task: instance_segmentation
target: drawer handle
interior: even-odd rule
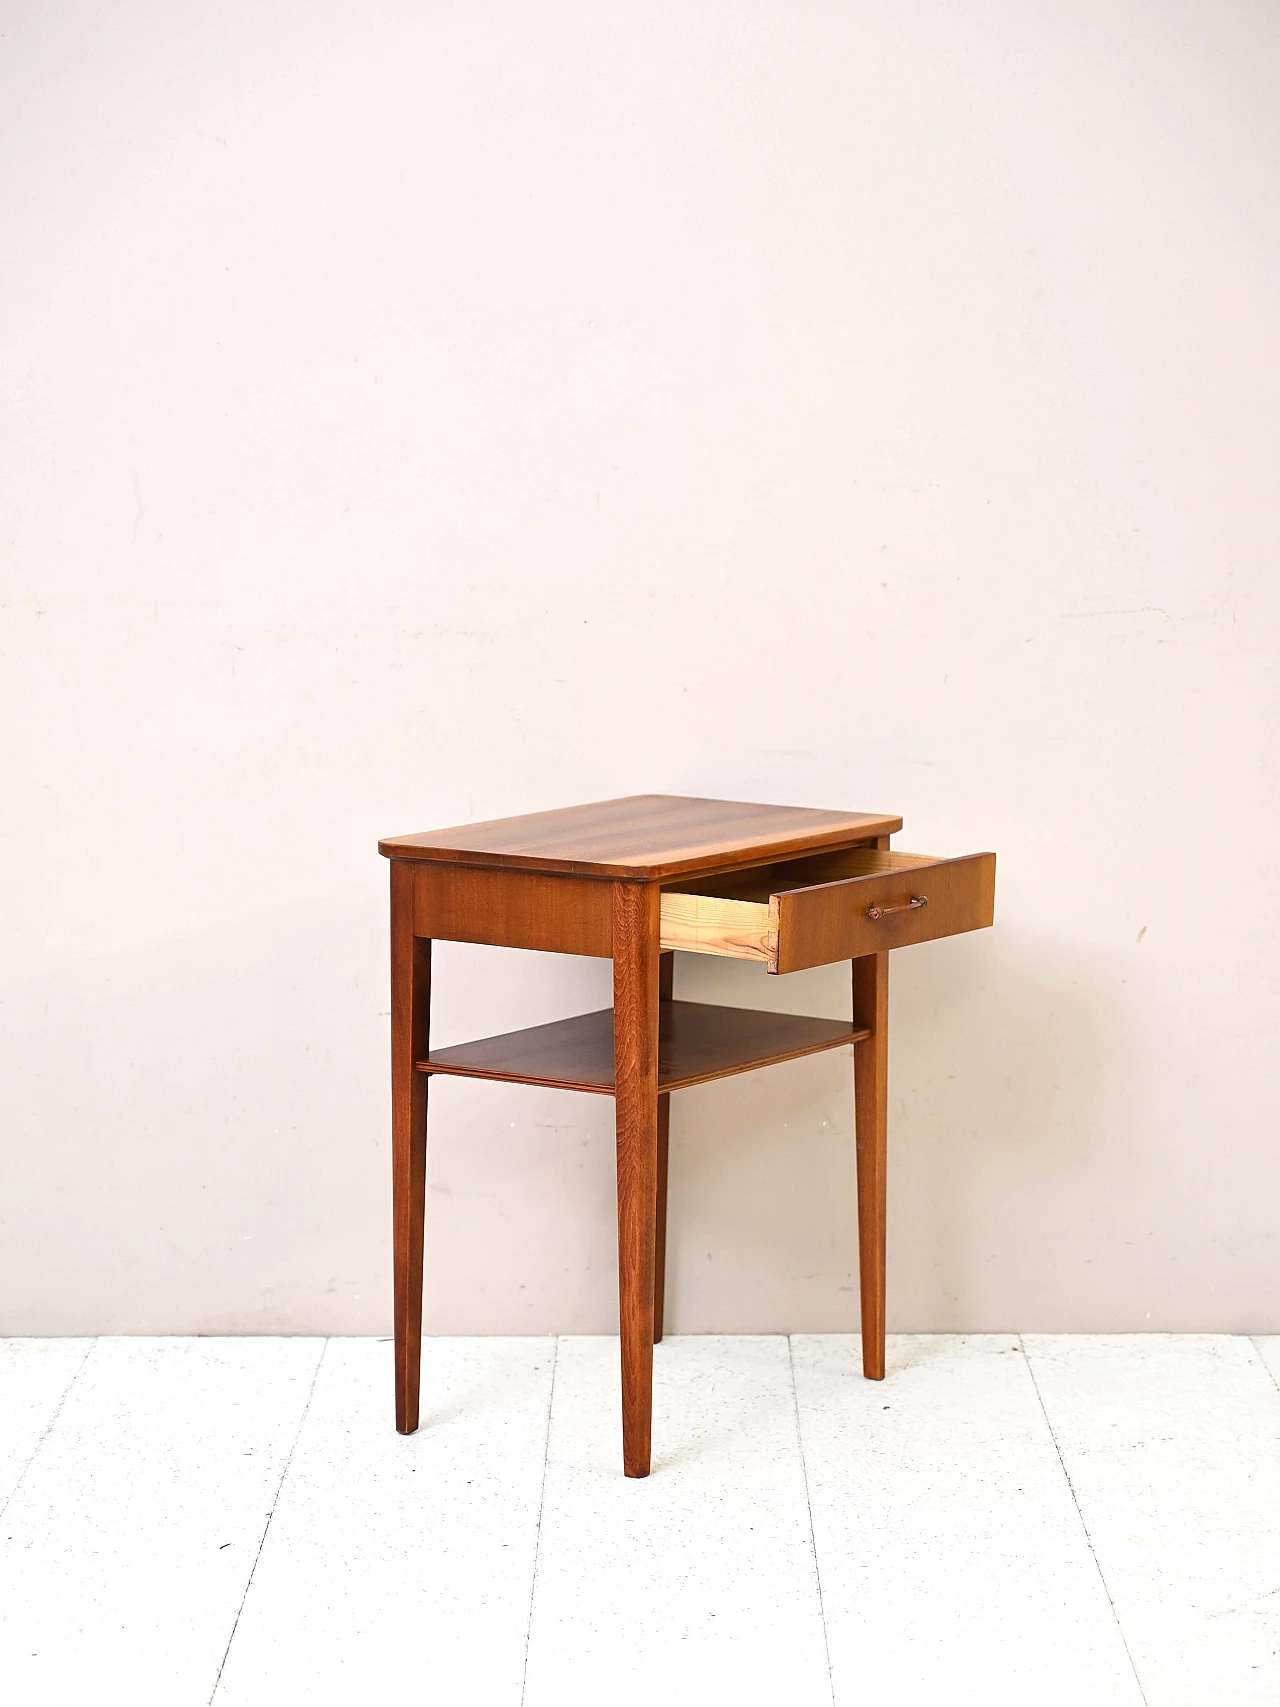
[[[925,907],[929,903],[926,895],[912,896],[908,902],[897,905],[883,907],[875,905],[868,907],[866,915],[868,919],[877,920],[888,915],[901,912]]]

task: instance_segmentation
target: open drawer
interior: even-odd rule
[[[661,947],[764,961],[769,972],[786,973],[989,926],[993,922],[995,854],[983,853],[949,859],[892,850],[863,847],[666,886],[661,893]]]

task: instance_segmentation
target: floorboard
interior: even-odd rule
[[[1150,1707],[1255,1707],[1280,1700],[1280,1394],[1252,1344],[1239,1336],[1025,1337],[1032,1369]]]
[[[888,1379],[864,1382],[856,1336],[670,1338],[656,1349],[654,1474],[634,1482],[620,1475],[617,1339],[429,1339],[424,1347],[423,1429],[404,1439],[391,1426],[391,1345],[376,1340],[238,1339],[0,1341],[0,1669],[0,1701],[21,1706],[285,1707],[389,1698],[509,1707],[731,1700],[735,1707],[913,1707],[934,1699],[955,1707],[1260,1707],[1280,1701],[1280,1336],[909,1336],[891,1339]]]
[[[1139,1689],[1016,1336],[892,1336],[884,1382],[865,1381],[856,1336],[792,1336],[797,1394],[837,1704],[940,1702],[977,1707],[1142,1707]]]
[[[6,1507],[46,1432],[52,1424],[94,1341],[87,1339],[36,1338],[0,1340],[0,1513]]]
[[[526,1707],[655,1707],[656,1703],[723,1702],[738,1707],[830,1707],[830,1688],[785,1338],[685,1338],[669,1339],[656,1349],[653,1475],[641,1481],[623,1478],[620,1463],[617,1340],[577,1338],[560,1343],[528,1663]]]
[[[1271,1336],[1255,1336],[1252,1342],[1254,1346],[1277,1386],[1280,1390],[1280,1334]]]
[[[424,1342],[422,1427],[413,1436],[399,1437],[393,1428],[391,1344],[369,1340],[330,1340],[310,1407],[224,1669],[214,1707],[277,1707],[295,1701],[313,1707],[371,1701],[415,1701],[519,1707],[554,1356],[552,1339],[438,1339]]]
[[[208,1702],[305,1407],[323,1342],[305,1339],[137,1339],[102,1340],[95,1345],[9,1505],[0,1539],[0,1699],[25,1707],[91,1702],[97,1707],[182,1706]]]

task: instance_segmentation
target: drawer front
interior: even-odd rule
[[[776,956],[769,970],[784,973],[862,956],[990,926],[994,915],[995,854],[983,853],[952,859],[932,860],[894,870],[780,891],[772,897],[771,908],[776,910]]]

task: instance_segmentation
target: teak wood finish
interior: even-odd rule
[[[665,881],[706,872],[720,872],[830,848],[841,848],[900,830],[900,817],[652,795],[631,797],[383,840],[378,849],[388,857],[644,881]]]
[[[428,1083],[436,1073],[555,1086],[614,1096],[617,1166],[619,1298],[624,1472],[640,1478],[650,1470],[653,1348],[663,1334],[670,1092],[680,1088],[846,1044],[853,1044],[862,1343],[865,1375],[884,1376],[888,962],[891,949],[989,925],[993,918],[995,855],[943,859],[889,849],[900,817],[661,796],[639,796],[381,841],[391,863],[391,992],[396,1425],[405,1434],[418,1427]],[[612,958],[613,1008],[433,1052],[429,1042],[431,942],[436,938]],[[848,958],[852,963],[852,1018],[844,1022],[678,1001],[672,992],[675,949],[759,960],[775,975]]]
[[[411,1433],[418,1427],[421,1345],[427,1091],[428,1079],[415,1065],[429,1050],[431,942],[414,932],[412,872],[396,861],[391,868],[391,987],[395,1371],[396,1425],[401,1433]]]
[[[663,1334],[665,1287],[667,1200],[670,1113],[670,1086],[663,1088],[662,1068],[663,1040],[670,1037],[672,1014],[674,967],[674,951],[661,952],[659,966],[659,1068],[657,1176],[654,1289],[654,1343],[662,1342]]]
[[[784,973],[864,956],[977,928],[990,922],[994,903],[994,856],[987,853],[950,860],[872,847],[814,861],[802,861],[678,885],[662,893],[662,947],[764,961],[770,973]]]
[[[672,1091],[859,1041],[861,1033],[849,1022],[669,1000],[660,1004],[658,1094],[665,1096]],[[512,1033],[432,1051],[415,1064],[424,1072],[502,1080],[611,1095],[615,1092],[615,1013],[609,1008]]]

